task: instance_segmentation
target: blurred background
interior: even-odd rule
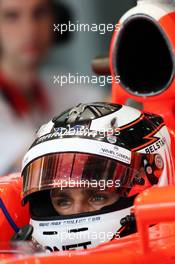
[[[112,32],[106,32],[106,34],[100,34],[100,32],[67,32],[61,36],[58,31],[54,32],[54,25],[63,24],[69,22],[76,24],[111,24],[115,25],[123,14],[132,7],[136,5],[136,1],[132,0],[124,0],[120,1],[114,0],[40,0],[0,0],[0,7],[0,114],[0,149],[3,150],[0,156],[0,175],[20,170],[22,157],[31,144],[35,136],[35,132],[42,124],[67,108],[81,102],[106,101],[110,101],[111,85],[107,84],[103,86],[96,84],[72,84],[68,83],[63,86],[56,82],[54,84],[54,77],[72,74],[70,75],[89,76],[95,75],[92,71],[91,63],[94,57],[101,56],[108,56]]]
[[[53,89],[53,74],[59,74],[59,71],[64,72],[69,72],[73,74],[78,73],[84,75],[93,75],[91,64],[93,58],[99,56],[108,55],[109,51],[110,43],[112,35],[112,32],[108,32],[105,34],[99,34],[99,32],[71,32],[70,34],[62,37],[60,42],[60,36],[55,32],[56,42],[48,59],[46,63],[42,69],[42,75],[45,79],[50,80],[49,87]],[[73,22],[79,21],[79,23],[90,24],[94,23],[99,24],[103,23],[108,24],[116,24],[121,16],[128,10],[136,5],[136,0],[107,0],[66,0],[62,1],[56,1],[61,7],[64,11],[62,13],[64,17],[63,20],[67,18]],[[107,85],[104,87],[99,87],[93,90],[96,95],[96,89],[100,89],[104,96],[110,96],[111,86]],[[86,87],[82,87],[83,90]]]
[[[112,32],[108,32],[107,34],[101,35],[99,33],[93,32],[86,33],[80,32],[71,33],[70,39],[66,40],[59,45],[55,46],[53,53],[48,62],[48,64],[57,67],[62,67],[72,72],[81,72],[91,74],[91,62],[94,57],[100,54],[108,54],[109,48]],[[63,2],[59,1],[67,10],[67,15],[71,15],[72,22],[77,21],[77,20],[81,23],[97,23],[116,24],[121,16],[128,10],[137,4],[135,0],[94,0],[64,0]],[[57,43],[59,44],[59,38]]]

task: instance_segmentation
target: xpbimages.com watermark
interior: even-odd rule
[[[56,186],[58,187],[59,185],[60,190],[64,190],[66,188],[75,188],[73,187],[82,188],[93,188],[97,189],[101,191],[103,191],[107,189],[113,188],[115,189],[120,188],[121,184],[119,179],[113,180],[112,179],[106,180],[102,180],[104,179],[98,180],[98,181],[94,179],[95,180],[90,180],[90,181],[86,179],[76,180],[71,179],[69,180],[64,180],[56,181]]]
[[[120,239],[120,233],[116,233],[115,236],[113,232],[98,232],[100,233],[94,232],[86,232],[88,233],[81,232],[77,233],[69,232],[61,232],[59,233],[58,234],[58,238],[63,242],[69,239],[70,240],[74,241],[78,239],[79,240],[89,240],[93,241],[94,240],[98,240],[100,243],[104,243],[105,241],[109,241],[114,238],[115,239]]]
[[[70,73],[66,74],[68,75],[54,75],[53,78],[53,84],[55,85],[57,84],[61,86],[61,87],[68,84],[70,85],[71,84],[76,85],[74,84],[87,85],[85,84],[90,85],[94,84],[103,87],[107,85],[107,84],[111,84],[114,83],[119,84],[120,82],[120,76],[115,76],[115,77],[108,75],[110,76],[102,76],[104,75],[98,76],[93,75],[91,76],[85,75],[81,75],[78,73],[77,73],[74,75]]]
[[[65,242],[65,245],[56,246],[58,245],[52,246],[47,246],[45,247],[46,251],[51,252],[63,250],[67,250],[84,249],[88,249],[93,243],[93,241],[98,241],[98,243],[103,243],[108,241],[120,239],[120,234],[121,233],[117,232],[115,234],[112,232],[60,232],[57,234],[57,238],[63,245]],[[75,243],[75,241],[83,241],[80,243]],[[66,242],[69,241],[68,245],[66,245]],[[72,240],[72,245],[71,243]]]
[[[55,136],[60,136],[58,137],[62,138],[66,136],[85,136],[94,138],[97,137],[103,139],[110,136],[119,136],[120,134],[121,133],[119,128],[118,127],[110,128],[102,128],[98,130],[90,130],[89,128],[82,125],[77,125],[72,127],[69,123],[66,128],[64,127],[55,128]],[[48,138],[49,134],[45,136],[41,137],[38,141],[39,142]]]
[[[71,21],[68,21],[68,23],[60,24],[53,24],[53,28],[54,32],[59,32],[61,35],[66,32],[97,32],[101,35],[103,35],[109,32],[118,31],[120,30],[120,25],[119,23],[114,25],[115,24],[108,24],[102,23],[98,24],[94,23],[91,24],[87,23],[79,23],[81,22],[77,20],[76,23],[72,23]]]

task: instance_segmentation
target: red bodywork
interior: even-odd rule
[[[82,263],[118,263],[129,264],[152,263],[156,264],[175,263],[175,190],[175,186],[170,187],[154,187],[145,191],[136,198],[134,208],[134,212],[137,219],[138,233],[103,244],[93,249],[74,251],[68,251],[48,254],[42,253],[38,254],[21,253],[11,253],[3,251],[1,245],[0,258],[5,263],[21,263],[25,264],[40,263],[69,263],[73,264]],[[0,196],[14,222],[19,227],[23,226],[29,222],[28,206],[22,207],[21,202],[21,198],[22,182],[20,176],[16,174],[3,178],[0,183]],[[14,232],[3,213],[1,208],[0,217],[0,242],[8,242]],[[149,229],[148,226],[156,224]]]
[[[175,106],[175,77],[167,89],[160,94],[152,96],[147,97],[137,96],[129,93],[124,89],[120,83],[118,85],[115,81],[112,86],[112,101],[116,103],[119,103],[124,104],[128,98],[131,98],[137,101],[145,103],[144,104],[144,110],[149,112],[156,113],[162,116],[167,124],[170,126],[168,127],[174,128]],[[175,37],[174,33],[175,23],[175,12],[167,14],[160,19],[159,24],[166,34],[166,36],[171,44],[172,45],[172,49],[175,49]],[[113,50],[117,44],[117,39],[118,33],[119,32],[115,31],[111,42],[110,53],[110,67],[113,78],[114,80],[116,74],[114,73],[113,64]]]
[[[169,129],[172,139],[172,145],[173,155],[175,158],[175,127],[174,123],[175,117],[175,77],[173,79],[167,88],[163,92],[156,95],[146,96],[138,96],[134,94],[130,93],[123,87],[121,83],[113,82],[112,87],[112,100],[114,103],[125,104],[128,98],[132,99],[139,102],[142,102],[144,107],[144,111],[155,113],[161,115],[164,119]],[[174,55],[175,45],[175,37],[174,33],[175,23],[175,12],[171,12],[166,15],[162,17],[157,23],[164,33],[167,39],[171,46],[170,47]],[[113,63],[114,49],[117,49],[118,41],[118,33],[119,32],[115,31],[111,42],[110,53],[110,67],[111,73],[113,77],[113,80],[115,80],[116,73],[115,72]]]

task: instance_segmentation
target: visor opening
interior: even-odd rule
[[[116,41],[116,49],[113,63],[115,70],[120,77],[120,81],[122,86],[128,91],[133,94],[139,96],[151,96],[160,93],[166,89],[172,81],[174,73],[173,66],[173,58],[168,41],[164,33],[155,21],[148,17],[139,15],[141,16],[133,17],[126,21],[121,30]]]

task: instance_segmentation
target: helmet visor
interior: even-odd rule
[[[132,153],[132,160],[130,165],[105,157],[79,153],[60,153],[58,154],[51,154],[38,158],[25,167],[22,173],[23,179],[23,198],[32,193],[47,189],[74,187],[87,188],[98,188],[101,190],[112,190],[117,189],[122,196],[124,191],[126,196],[130,190],[134,188],[136,193],[154,184],[158,183],[158,180],[162,173],[164,167],[163,160],[160,155]],[[130,195],[134,195],[133,191]]]

